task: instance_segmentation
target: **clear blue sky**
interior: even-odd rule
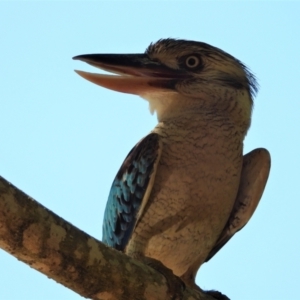
[[[189,39],[206,42],[223,49],[246,63],[257,76],[261,87],[255,102],[252,125],[245,141],[245,153],[259,146],[270,150],[272,157],[272,169],[268,184],[260,204],[250,223],[227,244],[210,262],[204,265],[198,273],[197,282],[202,288],[220,290],[235,300],[269,300],[294,299],[300,276],[299,242],[300,210],[299,175],[300,85],[300,46],[299,42],[300,22],[300,2],[278,2],[175,1],[131,2],[124,1],[90,2],[0,2],[0,34],[1,40],[0,55],[0,175],[59,215],[96,238],[101,239],[102,216],[111,183],[124,158],[135,143],[149,132],[156,124],[156,117],[150,114],[146,102],[139,97],[122,94],[103,89],[84,80],[74,73],[73,69],[93,70],[86,65],[70,58],[76,55],[90,53],[134,53],[143,52],[150,42],[169,37]],[[0,299],[54,299],[75,300],[81,297],[0,250]]]

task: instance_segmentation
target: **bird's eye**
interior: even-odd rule
[[[185,61],[186,66],[191,69],[198,67],[200,63],[200,59],[196,56],[195,55],[191,55],[187,57]]]

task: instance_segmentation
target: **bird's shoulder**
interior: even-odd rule
[[[118,172],[112,184],[105,211],[103,223],[103,242],[119,250],[124,250],[129,240],[138,219],[149,197],[161,151],[161,145],[160,136],[156,133],[151,133],[137,143],[137,144],[128,154]]]

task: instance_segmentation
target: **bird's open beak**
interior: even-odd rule
[[[185,74],[181,71],[172,69],[165,66],[158,62],[150,60],[146,54],[88,54],[73,57],[73,59],[83,61],[91,65],[112,73],[117,74],[118,75],[109,75],[90,73],[76,70],[74,71],[84,78],[96,84],[109,89],[120,92],[141,95],[151,92],[174,90],[176,82],[180,79],[186,78],[188,74]]]

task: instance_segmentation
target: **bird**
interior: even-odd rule
[[[259,90],[256,78],[246,65],[228,53],[216,47],[203,42],[166,38],[150,44],[143,54],[87,54],[75,56],[74,58],[111,73],[110,75],[75,70],[81,77],[110,90],[137,95],[149,102],[150,113],[156,113],[158,122],[154,129],[138,142],[128,154],[113,181],[106,206],[103,223],[103,242],[109,246],[136,258],[148,257],[160,262],[182,280],[186,286],[197,289],[195,278],[200,266],[207,262],[230,240],[234,234],[244,227],[253,214],[261,198],[269,176],[271,160],[269,151],[262,147],[243,155],[243,143],[251,123],[253,100]]]

